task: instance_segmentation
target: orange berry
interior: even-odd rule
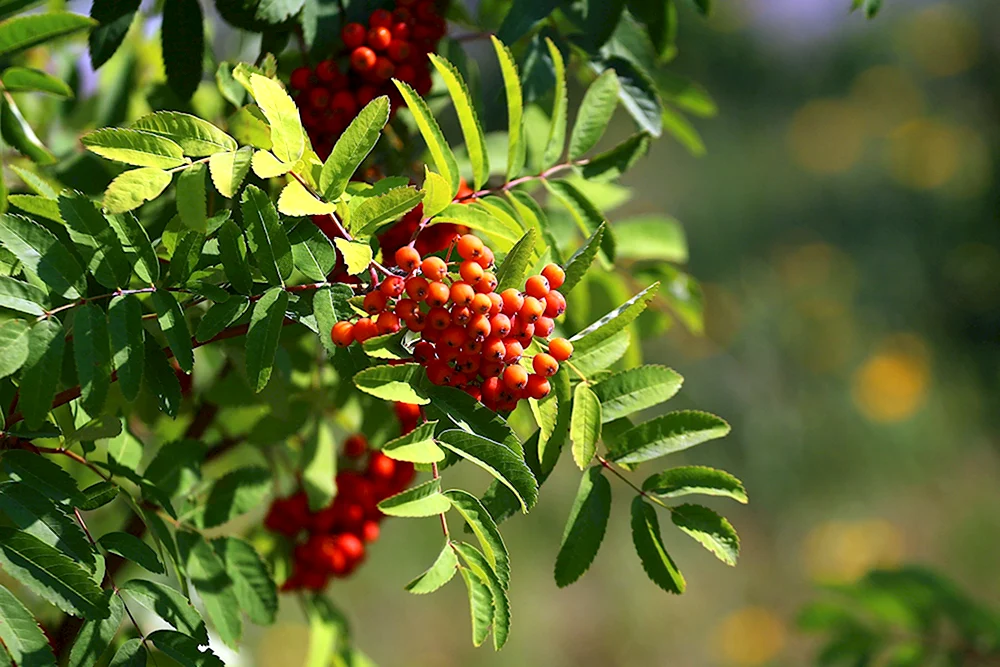
[[[429,341],[435,343],[439,340],[442,330],[427,326],[421,333],[421,336],[423,340]]]
[[[509,316],[512,316],[518,313],[524,304],[524,299],[520,292],[514,288],[510,288],[505,290],[500,294],[503,302],[503,313]]]
[[[468,381],[468,377],[463,373],[459,371],[454,371],[452,375],[449,385],[456,388],[463,388]]]
[[[493,303],[488,295],[479,293],[481,294],[476,294],[470,306],[473,312],[482,315],[488,314],[492,310]]]
[[[483,341],[472,340],[470,339],[463,345],[462,352],[472,354],[481,354],[483,347]]]
[[[370,71],[374,67],[377,57],[373,50],[366,46],[360,46],[352,51],[350,58],[350,64],[357,72],[364,73]]]
[[[498,377],[489,377],[483,381],[481,388],[484,399],[494,401],[498,398],[500,393],[502,384]]]
[[[461,326],[467,325],[471,319],[473,314],[469,307],[454,305],[451,310],[451,319],[453,324]]]
[[[508,339],[504,341],[505,349],[504,363],[509,364],[516,364],[520,359],[523,354],[523,346],[516,340]]]
[[[501,362],[491,361],[481,363],[479,374],[485,378],[489,379],[492,378],[497,378],[502,374],[504,367]]]
[[[406,282],[406,293],[413,299],[418,302],[422,301],[427,297],[429,283],[425,278],[418,276],[409,278]]]
[[[441,386],[449,384],[451,380],[451,376],[453,371],[447,363],[438,359],[436,359],[429,362],[426,368],[428,377],[432,383]]]
[[[517,340],[523,347],[527,347],[531,344],[532,338],[535,333],[535,328],[534,324],[525,324],[516,333],[512,334],[515,340]]]
[[[528,378],[528,373],[524,368],[518,365],[510,365],[503,371],[503,382],[506,387],[513,391],[519,391],[527,386]]]
[[[564,338],[554,338],[549,341],[549,354],[555,359],[560,362],[567,360],[572,356],[573,351],[573,347],[572,343]]]
[[[475,283],[475,290],[480,293],[487,294],[494,292],[494,291],[498,285],[498,280],[494,274],[490,272],[484,272],[483,276]]]
[[[456,305],[467,306],[471,306],[475,296],[475,291],[472,286],[464,282],[459,281],[452,284],[450,291],[450,298]]]
[[[565,282],[565,273],[562,268],[555,264],[548,264],[543,269],[541,273],[547,280],[551,289],[558,289]]]
[[[363,301],[363,307],[366,312],[370,314],[375,314],[381,312],[385,308],[387,301],[386,296],[379,291],[372,291],[367,294]]]
[[[369,30],[367,37],[367,42],[370,47],[377,51],[382,51],[388,48],[392,41],[392,33],[387,27],[379,26]]]
[[[541,317],[535,322],[533,335],[545,338],[549,337],[555,331],[555,323],[552,318],[543,316]]]
[[[538,320],[544,312],[544,303],[537,298],[532,296],[528,296],[524,298],[524,304],[518,312],[518,317],[528,323],[532,323]]]
[[[396,252],[394,256],[397,266],[408,272],[411,272],[419,268],[421,260],[420,254],[413,248],[408,246],[400,247]]]
[[[391,312],[386,311],[379,314],[377,318],[377,326],[379,334],[388,334],[398,332],[400,328],[400,321],[398,316]]]
[[[451,315],[449,311],[439,305],[431,309],[427,315],[427,321],[431,328],[439,330],[443,330],[451,324]]]
[[[458,351],[469,337],[465,328],[455,325],[449,325],[443,332],[439,344]]]
[[[414,346],[413,356],[415,361],[424,364],[435,358],[435,345],[427,341],[418,341]]]
[[[457,250],[460,256],[466,260],[473,260],[479,258],[482,254],[484,245],[481,239],[471,234],[466,234],[459,238],[457,245]]]
[[[407,328],[412,331],[417,332],[422,332],[425,328],[427,323],[427,319],[425,314],[418,310],[416,310],[408,317],[404,318]]]
[[[539,275],[535,275],[528,278],[525,285],[525,292],[529,295],[538,299],[542,299],[549,293],[550,289],[548,281],[544,276]]]
[[[427,295],[425,300],[428,305],[432,307],[440,307],[445,305],[448,301],[450,297],[450,289],[444,283],[438,282],[433,282],[428,285]]]
[[[484,246],[481,254],[476,260],[484,270],[493,265],[495,259],[493,251],[488,246]]]
[[[421,272],[428,280],[437,281],[443,280],[447,274],[447,266],[443,259],[432,256],[424,259],[421,264]]]
[[[503,360],[506,354],[506,347],[504,342],[499,336],[491,335],[483,342],[482,353],[482,357],[489,361],[494,361],[498,362]]]
[[[486,315],[478,314],[471,319],[467,328],[468,336],[474,339],[484,339],[491,333],[491,325]]]
[[[457,348],[446,345],[439,340],[436,348],[436,352],[439,359],[448,362],[455,360],[461,352],[461,348]],[[442,333],[442,339],[443,337],[443,331]]]
[[[419,304],[411,299],[405,298],[397,301],[394,309],[394,313],[401,318],[407,319],[413,316],[419,310]]]
[[[548,317],[553,318],[560,316],[566,309],[566,301],[562,294],[555,290],[551,290],[544,298],[545,308],[544,314]]]
[[[555,375],[559,367],[558,363],[555,358],[548,354],[544,353],[540,353],[535,355],[532,361],[532,367],[535,373],[541,376],[548,377]]]
[[[528,396],[534,399],[539,400],[548,395],[551,391],[551,386],[548,380],[542,376],[537,374],[533,374],[528,377],[526,388],[526,392]]]
[[[362,318],[355,324],[353,329],[354,337],[359,343],[362,343],[378,334],[377,326],[374,320],[370,318]]]
[[[387,297],[392,298],[400,296],[405,291],[405,282],[403,278],[398,276],[390,276],[381,282],[379,286],[379,291]]]
[[[495,315],[490,319],[491,331],[502,338],[507,336],[511,330],[511,321],[509,317],[501,313]]]
[[[489,314],[493,316],[501,313],[504,304],[503,299],[500,294],[499,294],[494,291],[486,295],[490,298],[491,304],[491,308]]]
[[[354,340],[354,325],[346,321],[340,321],[333,326],[331,332],[331,338],[335,345],[342,347],[348,347]]]
[[[470,284],[474,284],[481,279],[484,273],[484,268],[475,261],[471,260],[465,260],[460,267],[460,274],[463,280]]]

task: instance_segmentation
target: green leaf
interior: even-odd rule
[[[524,285],[525,278],[531,264],[532,257],[535,252],[535,247],[538,235],[535,229],[529,229],[511,249],[497,271],[498,286],[496,291],[500,292],[511,287],[519,289]]]
[[[449,582],[458,570],[458,558],[450,543],[446,543],[442,550],[430,568],[406,585],[406,590],[414,594],[422,595],[434,592]]]
[[[178,213],[181,220],[189,229],[202,234],[207,233],[207,191],[205,177],[205,168],[203,164],[195,164],[181,172],[176,185],[176,204]]]
[[[201,644],[208,644],[208,633],[202,617],[182,593],[162,583],[140,579],[132,579],[121,585],[121,591],[145,608],[154,613],[176,629],[191,636]]]
[[[187,373],[190,373],[193,367],[193,353],[190,332],[184,314],[172,293],[161,289],[152,293],[151,300],[157,315],[157,321],[166,338],[169,345],[180,368]]]
[[[355,235],[363,238],[374,234],[379,231],[381,227],[399,218],[417,206],[421,201],[423,196],[422,192],[412,187],[400,187],[391,189],[380,195],[364,198],[362,202],[352,211],[350,219],[350,231]]]
[[[58,203],[56,199],[49,198],[39,195],[14,194],[7,197],[9,204],[33,216],[43,218],[54,222],[63,223],[62,218],[59,212]]]
[[[103,618],[110,614],[101,590],[94,581],[90,572],[83,568],[71,559],[32,535],[10,528],[2,527],[0,531],[0,563],[6,573],[23,584],[43,598],[66,612],[89,620]]]
[[[497,36],[502,43],[513,44],[533,29],[535,25],[550,15],[561,4],[559,0],[514,0],[506,14],[501,26],[498,31]]]
[[[508,424],[493,411],[461,390],[451,387],[443,387],[431,386],[430,391],[431,402],[425,409],[432,418],[440,421],[442,429],[456,427],[470,433],[483,436],[493,441],[501,443],[520,456],[523,451],[522,444]]]
[[[146,667],[148,658],[148,653],[145,647],[144,639],[140,637],[127,640],[119,646],[108,667]]]
[[[331,153],[323,166],[320,176],[319,185],[325,199],[332,202],[340,197],[354,173],[376,145],[381,132],[389,118],[390,104],[387,96],[380,96],[368,103],[338,138]]]
[[[569,160],[575,161],[581,158],[598,143],[610,123],[616,107],[619,91],[619,83],[613,70],[606,70],[589,86],[580,106],[570,139],[569,150]]]
[[[35,285],[17,280],[6,276],[0,276],[0,307],[35,316],[45,314],[48,302],[45,292]]]
[[[40,140],[30,125],[24,117],[14,99],[8,94],[4,94],[0,101],[0,131],[4,141],[23,155],[40,165],[49,165],[56,163],[56,158]],[[0,24],[1,31],[4,24]]]
[[[574,391],[573,403],[570,426],[570,436],[572,443],[572,452],[575,463],[582,471],[590,464],[594,457],[601,434],[602,415],[601,403],[588,384],[580,382]]]
[[[654,365],[647,365],[617,373],[600,381],[592,387],[602,406],[602,421],[606,423],[648,408],[668,400],[678,392],[683,382],[683,378],[673,370],[664,366]]]
[[[226,276],[234,288],[242,294],[250,294],[253,290],[253,280],[247,260],[247,250],[246,243],[241,232],[234,222],[230,220],[223,223],[218,232],[219,250]]]
[[[472,166],[473,178],[473,189],[478,190],[487,182],[490,172],[489,157],[484,134],[467,85],[461,74],[453,64],[431,52],[429,58],[441,77],[450,95],[463,135],[468,156]]]
[[[90,18],[67,12],[51,11],[45,13],[16,16],[0,23],[0,56],[7,56],[60,37],[66,36],[93,27],[97,23]]]
[[[427,144],[435,170],[443,176],[450,184],[452,197],[458,191],[460,176],[457,162],[451,149],[445,138],[433,113],[411,86],[393,78],[393,82],[402,96],[405,104],[412,114],[418,129]]]
[[[304,611],[309,623],[309,633],[308,650],[304,664],[305,667],[328,667],[335,658],[339,660],[340,656],[334,654],[339,642],[346,637],[348,630],[346,620],[341,612],[322,594],[302,597]]]
[[[305,134],[295,103],[278,82],[259,74],[250,74],[250,81],[254,98],[270,124],[272,145],[272,151],[279,160],[286,163],[295,163],[302,157],[305,147]]]
[[[382,452],[388,457],[398,461],[428,464],[438,462],[444,459],[445,455],[444,451],[434,443],[433,437],[435,428],[439,422],[432,421],[420,424],[417,428],[410,432],[385,444],[382,448]]]
[[[202,68],[205,48],[204,21],[199,0],[172,0],[163,6],[161,33],[161,45],[163,62],[168,84],[181,100],[189,100],[198,88],[203,74]]]
[[[325,281],[327,275],[331,273],[335,266],[337,260],[336,251],[330,239],[310,220],[302,220],[288,235],[292,253],[294,267],[310,279],[319,282]]]
[[[729,521],[703,505],[684,504],[671,508],[671,514],[674,524],[701,544],[723,562],[731,566],[735,566],[739,553],[739,539],[735,530]]]
[[[147,332],[144,347],[144,357],[143,386],[155,396],[161,409],[169,416],[173,417],[177,415],[182,396],[178,378],[165,355],[154,338]]]
[[[83,624],[76,638],[70,651],[67,667],[89,667],[100,663],[101,658],[109,652],[110,646],[121,624],[124,613],[124,605],[120,598],[110,590],[105,591],[110,611],[109,617],[103,619],[90,621]]]
[[[110,482],[102,481],[94,484],[88,487],[81,492],[86,501],[78,507],[84,511],[93,511],[108,504],[118,497],[119,487]]]
[[[287,174],[295,168],[295,163],[286,163],[279,160],[270,152],[266,150],[259,150],[253,154],[251,161],[251,167],[254,173],[258,178],[266,180]]]
[[[0,323],[0,377],[5,377],[14,374],[24,365],[28,358],[29,350],[30,326],[24,320],[14,319]]]
[[[488,585],[493,601],[493,608],[492,627],[494,638],[494,648],[498,651],[504,646],[509,635],[510,625],[510,608],[505,589],[501,584],[496,574],[490,566],[483,554],[469,544],[463,543],[452,543],[454,547],[462,557],[469,569]]]
[[[65,333],[58,320],[50,319],[35,323],[30,332],[28,342],[28,355],[21,372],[18,405],[29,428],[37,428],[41,426],[50,410],[56,391],[62,366],[65,347]]]
[[[489,632],[489,627],[493,620],[493,597],[487,582],[481,576],[467,568],[458,567],[466,584],[470,603],[470,612],[472,623],[472,630],[473,644],[478,647],[484,642]]]
[[[687,410],[671,412],[635,426],[616,437],[609,455],[610,460],[623,464],[634,464],[644,462],[686,449],[710,440],[721,438],[730,433],[730,425],[717,416],[704,412]]]
[[[144,366],[142,308],[137,298],[133,294],[113,298],[108,309],[108,324],[111,343],[113,365],[116,371],[119,385],[123,395],[127,400],[132,401],[137,397],[140,389]]]
[[[554,98],[549,134],[543,156],[542,168],[546,169],[557,163],[563,154],[566,136],[568,95],[566,81],[566,70],[562,53],[552,40],[546,37],[545,41],[553,63],[555,79]]]
[[[428,398],[431,384],[422,365],[414,363],[407,364],[376,366],[364,370],[356,374],[353,379],[354,383],[361,391],[385,400],[425,405],[430,402]]]
[[[452,505],[450,500],[441,493],[440,479],[432,479],[378,502],[378,509],[386,515],[401,517],[426,517],[438,515],[448,511]]]
[[[234,591],[242,610],[254,624],[268,626],[274,623],[278,608],[278,595],[275,583],[266,565],[252,545],[244,540],[233,537],[221,537],[213,540],[212,545],[222,562],[227,573],[233,582]]]
[[[251,466],[236,469],[224,475],[213,484],[206,503],[203,521],[204,528],[212,528],[223,524],[258,507],[271,492],[273,480],[270,472],[267,468]]]
[[[147,132],[125,128],[104,128],[83,135],[80,140],[90,151],[108,159],[135,166],[168,169],[180,166],[186,163],[181,146],[167,138]]]
[[[297,180],[292,180],[283,188],[278,200],[278,210],[285,215],[292,217],[300,217],[333,214],[337,208],[333,205],[322,201],[308,191],[304,185]]]
[[[46,286],[57,294],[68,299],[77,299],[86,293],[86,282],[83,269],[74,257],[51,232],[34,222],[20,216],[5,214],[0,216],[0,242],[4,248],[12,253],[24,266],[26,270],[39,277]]]
[[[22,450],[11,450],[3,453],[2,461],[5,470],[13,478],[24,482],[48,498],[58,503],[69,503],[79,508],[85,501],[72,476],[55,463],[38,454]]]
[[[602,369],[615,359],[609,359],[605,353],[606,347],[605,343],[624,330],[642,313],[656,294],[659,287],[658,282],[651,285],[625,303],[575,335],[570,339],[574,346],[573,364],[585,375]]]
[[[471,531],[475,534],[483,553],[491,568],[495,573],[503,589],[507,590],[510,580],[510,562],[508,550],[493,518],[479,500],[471,494],[462,490],[454,489],[443,492],[463,518]]]
[[[147,640],[151,642],[156,648],[175,661],[182,667],[225,667],[224,663],[209,649],[199,650],[199,642],[181,633],[168,630],[158,630],[148,635]]]
[[[349,286],[342,284],[336,284],[329,288],[319,289],[314,292],[312,304],[314,313],[318,327],[320,340],[329,355],[333,355],[338,349],[331,340],[329,333],[336,322],[347,317],[352,312],[347,300],[353,296],[353,292]]]
[[[39,92],[48,93],[59,97],[70,98],[74,96],[71,88],[63,81],[45,72],[39,70],[20,67],[9,67],[3,71],[1,79],[5,89],[11,92]]]
[[[63,507],[57,505],[27,484],[15,482],[0,483],[0,510],[12,524],[85,565],[92,572],[96,567],[96,555],[82,529]]]
[[[633,543],[645,571],[650,579],[662,589],[671,593],[680,594],[684,592],[687,583],[667,552],[662,541],[658,519],[654,508],[640,496],[636,495],[631,504],[631,526]]]
[[[242,198],[242,208],[249,246],[259,268],[271,285],[283,284],[291,275],[293,264],[290,243],[272,202],[265,192],[256,186],[250,185],[244,191]]]
[[[432,171],[425,165],[424,169],[425,177],[422,191],[423,217],[433,217],[445,209],[452,201],[452,195],[450,191],[450,183],[440,175]]]
[[[112,180],[104,194],[103,205],[107,212],[120,214],[137,208],[146,202],[158,198],[170,183],[173,178],[169,172],[156,168],[147,167],[135,169],[124,172]]]
[[[80,383],[82,404],[90,415],[99,415],[106,400],[110,386],[111,368],[111,351],[107,319],[104,312],[95,303],[87,303],[76,309],[74,320],[74,350],[77,373]]]
[[[288,293],[279,287],[274,287],[264,293],[254,306],[246,339],[247,345],[246,366],[247,376],[254,391],[259,392],[266,386],[270,378],[289,299]]]
[[[546,180],[545,185],[551,194],[565,206],[581,231],[585,235],[594,235],[599,227],[606,222],[604,215],[583,192],[570,182],[563,180]],[[613,262],[616,254],[615,239],[607,226],[600,238],[602,256],[608,262]]]
[[[560,587],[568,586],[580,578],[590,567],[604,538],[611,508],[611,489],[609,483],[602,473],[604,469],[595,466],[588,469],[582,477],[563,535],[559,553],[556,560],[554,574],[556,583]]]
[[[655,85],[648,74],[624,58],[615,56],[598,63],[592,63],[592,67],[599,72],[609,69],[614,70],[620,83],[619,96],[622,104],[642,129],[654,137],[660,137],[663,129],[663,107],[657,94]]]
[[[343,256],[346,270],[349,275],[359,275],[367,270],[374,256],[373,252],[369,244],[363,241],[350,241],[339,237],[334,239],[334,244]]]
[[[301,462],[301,483],[307,497],[310,510],[315,512],[329,506],[337,491],[336,481],[337,469],[337,447],[330,424],[324,420],[317,420],[316,428],[304,442]]]
[[[648,151],[651,140],[649,135],[643,131],[632,136],[614,148],[598,155],[588,161],[580,170],[583,177],[587,180],[601,182],[614,180],[618,178],[635,165]]]
[[[606,229],[606,223],[601,223],[581,248],[576,251],[568,261],[565,267],[565,279],[563,284],[560,288],[561,293],[568,294],[579,282],[589,269],[600,248],[603,236]]]
[[[138,277],[145,283],[155,283],[159,278],[159,262],[154,249],[145,230],[135,216],[131,214],[123,213],[108,216],[107,220],[116,233],[130,264]]]
[[[196,340],[203,343],[215,337],[243,315],[249,307],[249,300],[244,297],[232,297],[225,302],[213,304],[205,314],[199,324],[195,334]]]
[[[516,62],[509,49],[495,36],[491,36],[491,40],[496,51],[504,83],[507,103],[508,125],[508,150],[506,176],[506,180],[510,181],[519,176],[524,166],[526,151],[526,144],[523,137],[523,100],[522,89]]]
[[[89,47],[91,66],[96,70],[111,58],[120,46],[126,36],[140,5],[141,0],[94,0],[91,6],[90,16],[99,23],[91,32],[89,36]]]
[[[71,238],[88,262],[87,268],[102,285],[111,288],[127,287],[131,276],[131,268],[116,234],[105,217],[89,199],[80,193],[72,193],[59,196],[58,204],[61,217],[67,227]]]
[[[4,587],[0,585],[0,640],[18,667],[56,667],[56,660],[48,640],[35,619],[14,594]]]
[[[702,466],[685,466],[669,469],[649,477],[642,484],[643,491],[665,498],[669,498],[697,494],[728,497],[745,504],[748,499],[743,483],[734,476],[724,471]]]
[[[510,226],[487,211],[472,204],[453,204],[449,205],[432,220],[431,224],[452,223],[466,226],[473,230],[482,232],[491,237],[505,241],[511,245],[521,238],[523,231],[519,226]]]
[[[225,197],[230,199],[234,197],[242,184],[250,168],[252,156],[252,149],[245,147],[233,152],[217,153],[212,155],[209,160],[209,168],[211,177],[216,190]]]
[[[210,156],[214,159],[218,155],[231,155],[240,148],[236,140],[211,123],[193,115],[174,111],[159,111],[142,117],[131,124],[131,128],[164,137],[181,146],[184,155],[191,157],[201,157]]]
[[[460,430],[449,430],[438,434],[438,444],[481,467],[510,489],[518,498],[523,512],[527,513],[537,500],[538,486],[536,480],[522,458],[500,443]]]
[[[165,570],[154,550],[135,536],[125,532],[111,532],[102,536],[98,541],[102,548],[127,560],[134,562],[147,570],[156,574],[164,574]]]
[[[234,648],[238,645],[242,632],[239,602],[235,594],[233,584],[221,561],[203,537],[192,532],[182,531],[177,533],[177,540],[180,551],[185,562],[185,569],[192,584],[202,600],[205,612],[225,644]],[[159,649],[164,650],[153,638],[158,632],[149,637]],[[197,645],[192,639],[191,645]],[[211,498],[208,507],[211,509]]]

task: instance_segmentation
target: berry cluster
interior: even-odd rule
[[[435,52],[439,41],[446,34],[446,22],[439,13],[434,0],[397,0],[394,10],[377,9],[369,17],[367,27],[359,23],[347,23],[342,30],[343,50],[331,58],[322,61],[313,68],[300,67],[291,72],[290,85],[296,92],[296,101],[301,111],[302,120],[317,153],[325,159],[339,135],[362,107],[379,95],[389,95],[393,114],[403,101],[390,79],[395,78],[411,85],[422,96],[432,88],[427,54]]]
[[[455,238],[467,232],[468,227],[447,223],[428,226],[418,232],[419,226],[423,216],[423,205],[419,204],[378,237],[379,243],[386,266],[394,266],[395,255],[398,250],[414,241],[413,247],[419,255],[424,256],[445,250],[452,244]],[[473,192],[463,177],[460,181],[455,200],[460,202],[469,201]]]
[[[494,411],[512,411],[519,400],[529,397],[539,399],[551,392],[549,379],[572,353],[572,343],[559,337],[547,341],[548,352],[540,352],[531,357],[529,374],[525,351],[536,337],[546,341],[555,329],[554,319],[566,311],[565,299],[557,290],[566,277],[559,266],[549,263],[540,274],[528,278],[523,291],[512,288],[497,294],[498,280],[493,272],[494,253],[477,237],[467,233],[448,249],[445,259],[437,256],[422,257],[415,248],[407,245],[395,251],[396,266],[406,274],[387,277],[364,296],[363,307],[370,316],[354,322],[340,321],[332,328],[331,339],[342,348],[378,335],[398,332],[403,328],[420,333],[420,339],[413,347],[413,359],[426,367],[430,382],[462,389]],[[462,260],[448,262],[454,248]],[[457,268],[457,276],[449,274],[449,267]]]
[[[415,474],[413,464],[393,460],[378,451],[371,451],[364,435],[353,435],[345,440],[343,453],[349,468],[338,472],[336,478],[338,492],[331,506],[315,512],[310,511],[305,493],[301,490],[288,497],[274,500],[264,520],[265,527],[295,542],[292,573],[283,585],[283,590],[324,590],[331,578],[347,578],[364,559],[367,545],[374,542],[380,535],[380,523],[384,516],[377,508],[378,502],[402,491],[411,483]],[[419,416],[419,407],[398,404],[396,409],[405,433],[413,429]]]

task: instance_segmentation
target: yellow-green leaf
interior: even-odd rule
[[[450,94],[464,138],[473,173],[473,186],[477,191],[488,180],[490,172],[489,159],[484,134],[467,85],[460,73],[453,64],[437,55],[432,53],[428,56],[442,78]]]
[[[292,99],[278,82],[262,75],[254,73],[249,77],[254,97],[269,122],[271,129],[272,150],[279,160],[286,163],[294,163],[301,158],[305,149],[305,135],[297,107]]]
[[[508,116],[508,151],[506,177],[509,181],[519,176],[524,166],[526,153],[526,144],[523,138],[523,99],[521,83],[515,59],[507,47],[495,36],[490,36],[497,54],[501,69],[506,93]]]
[[[91,151],[108,159],[136,166],[168,169],[180,166],[186,163],[181,146],[167,138],[147,132],[125,128],[103,128],[81,136],[81,143]]]
[[[340,238],[335,238],[334,243],[343,255],[347,272],[351,275],[357,275],[365,271],[373,259],[373,252],[371,246],[366,242],[351,240]]]
[[[444,137],[439,125],[433,113],[422,98],[406,83],[393,79],[394,83],[400,92],[408,108],[412,114],[419,130],[426,143],[436,170],[449,182],[452,196],[458,191],[460,176],[456,159],[450,147]]]
[[[334,205],[321,201],[312,194],[296,179],[287,184],[280,194],[278,201],[278,210],[283,214],[294,217],[300,217],[316,215],[324,215],[334,213],[336,209]]]
[[[103,206],[110,213],[123,213],[137,208],[146,202],[157,198],[171,182],[171,174],[161,169],[149,167],[144,167],[124,172],[114,179],[108,187],[104,195]]]

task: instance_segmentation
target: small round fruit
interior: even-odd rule
[[[341,36],[345,46],[348,50],[352,50],[363,45],[367,36],[367,32],[362,24],[353,22],[345,25]]]
[[[485,294],[492,293],[498,285],[498,279],[493,273],[486,271],[480,279],[480,280],[476,282],[475,287],[476,291]]]
[[[467,328],[468,336],[473,339],[482,340],[491,334],[491,327],[488,317],[479,313],[471,319]]]
[[[555,323],[553,319],[549,317],[543,316],[538,319],[534,324],[534,331],[532,335],[547,338],[555,331]]]
[[[333,326],[331,332],[331,338],[335,345],[339,347],[348,347],[354,340],[354,325],[346,321],[340,321]]]
[[[561,293],[555,290],[551,290],[544,298],[545,308],[544,313],[547,317],[554,318],[560,316],[566,309],[566,303],[565,299]]]
[[[395,66],[391,60],[380,55],[376,60],[373,70],[374,77],[379,81],[386,81],[392,77],[395,71]]]
[[[387,297],[392,298],[402,295],[405,289],[405,282],[403,278],[398,276],[389,276],[379,284],[379,291]]]
[[[548,281],[544,276],[539,275],[535,275],[528,278],[525,285],[525,293],[538,299],[543,299],[549,293],[550,289]]]
[[[354,326],[354,337],[357,342],[362,343],[378,334],[376,322],[370,318],[361,318]]]
[[[383,51],[387,49],[392,42],[392,34],[388,27],[372,27],[367,34],[367,44],[376,51]]]
[[[512,316],[518,313],[524,304],[524,299],[520,292],[512,287],[503,291],[501,295],[503,302],[503,313],[509,316]]]
[[[312,73],[310,69],[305,66],[294,69],[290,77],[290,86],[298,90],[304,90],[308,88],[312,77]]]
[[[527,296],[524,300],[524,304],[518,312],[519,318],[528,323],[533,323],[539,319],[544,313],[544,303],[537,298],[532,296]]]
[[[460,256],[465,260],[476,259],[482,255],[484,245],[481,239],[471,234],[467,234],[459,238],[457,245],[457,250]]]
[[[557,360],[549,354],[544,353],[540,353],[535,355],[532,361],[532,366],[535,373],[541,376],[548,377],[555,375],[559,368]]]
[[[346,457],[356,458],[365,454],[368,449],[368,442],[364,435],[357,434],[348,437],[344,443],[344,453]]]
[[[394,256],[397,266],[406,271],[411,272],[417,269],[420,265],[421,259],[419,254],[414,248],[407,246],[403,246],[396,251]]]
[[[427,280],[420,276],[410,277],[406,282],[406,293],[413,299],[418,302],[423,301],[428,295],[429,284]]]
[[[470,307],[476,295],[472,286],[464,282],[459,281],[452,284],[450,291],[450,299],[457,305]]]
[[[421,272],[428,280],[441,281],[447,276],[447,265],[441,258],[432,256],[424,259],[421,264]]]
[[[473,285],[483,277],[484,273],[483,267],[473,260],[465,260],[460,267],[460,274],[463,280],[468,283]]]
[[[504,341],[505,347],[505,355],[503,361],[507,364],[515,364],[519,361],[523,354],[523,346],[516,340],[508,339]]]
[[[363,303],[364,311],[370,314],[375,314],[384,310],[387,302],[386,296],[380,291],[371,291],[365,297]]]
[[[379,334],[384,335],[398,332],[400,328],[400,319],[398,316],[391,312],[386,311],[379,314],[377,318],[377,326]]]
[[[506,387],[513,391],[519,391],[527,386],[528,378],[528,373],[524,368],[518,365],[510,365],[503,371],[503,382]]]
[[[377,57],[374,51],[370,48],[366,46],[359,46],[352,51],[350,58],[350,62],[353,69],[360,73],[370,72],[375,65]]]
[[[385,9],[377,9],[369,16],[369,26],[373,28],[380,27],[388,27],[392,24],[393,18],[391,12]]]
[[[564,338],[554,338],[549,341],[549,354],[555,359],[560,362],[567,360],[572,356],[573,351],[573,347],[572,343]]]
[[[485,315],[491,312],[493,302],[487,294],[479,293],[475,295],[470,307],[476,314]]]
[[[390,60],[396,63],[401,63],[405,62],[411,57],[412,49],[409,43],[404,40],[396,38],[391,41],[387,48],[387,54]]]
[[[490,319],[491,331],[502,338],[507,336],[511,331],[511,321],[509,317],[501,313],[495,315]]]
[[[541,273],[547,280],[551,289],[557,289],[562,286],[565,280],[565,273],[562,268],[555,264],[548,264],[543,269]]]
[[[506,347],[504,342],[501,337],[494,335],[486,339],[483,344],[482,355],[485,360],[490,361],[498,362],[503,360],[506,354]]]
[[[543,376],[537,374],[533,374],[528,377],[526,389],[528,395],[534,399],[539,400],[548,395],[551,391],[551,386],[549,381]]]
[[[428,305],[432,307],[442,307],[449,301],[451,291],[448,286],[441,282],[433,282],[428,285],[427,294],[425,300]]]

